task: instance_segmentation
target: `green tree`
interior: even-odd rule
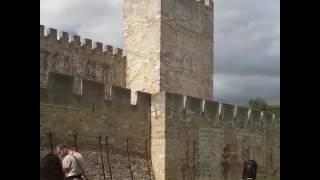
[[[254,99],[250,99],[248,103],[248,107],[253,110],[262,111],[266,111],[274,113],[278,115],[280,115],[280,105],[268,105],[266,101],[262,98],[260,97],[258,97]]]
[[[259,97],[258,97],[254,99],[250,99],[248,103],[249,108],[254,110],[265,111],[268,109],[268,105],[264,99]]]

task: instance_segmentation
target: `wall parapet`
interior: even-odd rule
[[[119,48],[114,48],[113,46],[109,45],[104,45],[103,43],[99,42],[94,42],[90,39],[86,38],[82,39],[80,36],[76,35],[71,35],[67,32],[62,31],[58,31],[57,29],[47,27],[43,25],[40,25],[40,40],[47,41],[53,43],[61,44],[74,48],[78,48],[82,50],[86,53],[93,54],[103,54],[107,56],[111,56],[110,55],[124,59],[125,57],[123,54],[123,49]]]
[[[212,8],[214,7],[214,3],[213,0],[193,0],[199,5],[201,5],[205,7],[213,9]]]
[[[105,45],[100,42],[93,42],[91,39],[83,38],[77,35],[71,35],[68,33],[51,28],[47,28],[43,25],[40,25],[40,86],[45,87],[47,86],[48,71],[53,71],[61,73],[88,79],[105,82],[108,84],[112,84],[123,87],[126,87],[126,73],[127,61],[122,49],[114,47],[110,45]]]
[[[199,119],[203,119],[209,121],[215,122],[222,125],[232,128],[236,127],[239,128],[272,128],[277,129],[280,125],[279,117],[275,114],[270,112],[265,112],[252,110],[245,107],[229,104],[219,102],[210,100],[193,97],[174,93],[166,92],[165,95],[166,107],[166,111],[170,112],[181,113],[186,115],[199,116]]]
[[[111,106],[121,106],[121,109],[134,109],[147,111],[151,111],[151,94],[139,91],[136,92],[136,100],[134,104],[132,104],[131,97],[132,93],[130,89],[111,85],[107,85],[103,82],[95,81],[82,78],[80,83],[75,83],[75,77],[69,75],[53,72],[49,72],[48,83],[48,88],[40,88],[40,101],[43,103],[74,107],[78,107],[95,111],[103,111],[104,108]],[[270,112],[265,112],[257,111],[238,106],[200,98],[173,93],[168,92],[164,92],[166,106],[165,107],[167,112],[171,111],[175,113],[180,113],[186,116],[190,115],[200,117],[196,119],[202,119],[208,121],[215,122],[224,126],[232,128],[263,128],[276,129],[280,128],[280,118],[276,115]],[[80,94],[75,91],[75,86],[80,86]],[[111,97],[108,99],[105,97]]]
[[[147,110],[147,108],[150,108],[151,100],[151,94],[146,93],[142,92],[136,92],[137,96],[137,100],[135,104],[131,104],[131,90],[126,88],[111,85],[103,82],[86,79],[80,79],[80,83],[75,81],[76,77],[70,75],[53,72],[48,72],[48,78],[47,87],[40,87],[40,101],[41,103],[58,105],[62,106],[80,108],[85,109],[89,109],[93,111],[101,112],[106,108],[110,106],[121,106],[121,109],[126,109]],[[80,93],[75,90],[80,88]],[[79,86],[81,87],[74,87]]]

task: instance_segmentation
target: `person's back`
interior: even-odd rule
[[[52,153],[48,153],[41,159],[40,164],[40,180],[64,180],[64,175],[60,158],[56,155]]]
[[[256,175],[258,166],[256,162],[253,160],[249,160],[245,162],[244,161],[243,174],[242,179],[245,180],[249,179],[256,180]]]
[[[85,176],[84,167],[84,161],[82,155],[79,153],[71,150],[67,145],[63,144],[59,144],[57,147],[57,151],[63,160],[62,161],[62,167],[66,177],[66,180],[81,180],[83,175],[84,176]]]
[[[68,169],[66,176],[69,177],[76,176],[80,174],[83,174],[82,167],[83,169],[84,164],[82,155],[80,153],[73,151],[70,150],[68,154],[63,159],[63,168]]]

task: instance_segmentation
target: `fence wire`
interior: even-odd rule
[[[40,159],[44,157],[49,152],[56,152],[55,147],[60,143],[67,145],[72,150],[81,153],[84,158],[85,163],[84,168],[89,179],[98,180],[148,180],[152,180],[152,175],[150,169],[151,166],[149,160],[148,143],[148,139],[138,138],[128,138],[119,137],[117,138],[98,136],[86,134],[54,133],[50,132],[40,132]]]

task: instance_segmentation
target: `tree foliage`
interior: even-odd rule
[[[266,101],[262,98],[258,97],[254,99],[250,99],[248,103],[248,107],[253,110],[262,111],[266,111],[274,113],[280,115],[280,105],[268,105]]]
[[[248,104],[250,109],[262,111],[266,111],[268,109],[268,105],[265,100],[259,97],[257,97],[257,98],[249,100]]]

